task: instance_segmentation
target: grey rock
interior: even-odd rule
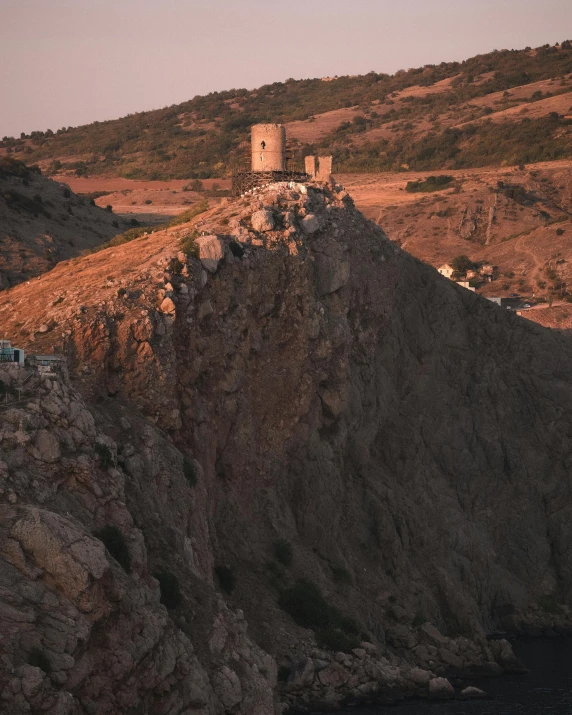
[[[265,232],[273,230],[275,225],[274,217],[272,211],[266,209],[262,209],[252,214],[251,221],[253,230],[259,232]]]

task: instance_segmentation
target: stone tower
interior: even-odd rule
[[[286,171],[286,131],[284,125],[278,124],[257,124],[252,127],[251,139],[252,145],[252,172]]]

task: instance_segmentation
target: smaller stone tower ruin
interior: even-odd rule
[[[284,125],[278,124],[257,124],[252,127],[251,134],[252,160],[252,172],[262,172],[277,171],[282,172],[286,170],[286,131]]]

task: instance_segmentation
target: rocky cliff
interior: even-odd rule
[[[172,229],[59,266],[38,281],[0,293],[0,308],[5,334],[35,353],[63,345],[70,371],[50,376],[4,373],[4,382],[24,390],[24,400],[0,411],[2,447],[2,700],[9,713],[271,713],[288,707],[335,706],[352,701],[384,701],[400,695],[451,695],[447,673],[495,673],[518,667],[506,640],[487,641],[491,630],[538,632],[565,626],[569,621],[570,567],[572,344],[567,336],[533,325],[458,287],[392,245],[381,230],[361,216],[340,186],[274,185]]]

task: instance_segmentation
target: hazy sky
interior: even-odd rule
[[[572,0],[96,0],[0,0],[0,136],[78,125],[177,103],[211,91],[242,87],[251,88],[274,81],[331,75],[389,72],[441,61],[460,60],[495,49],[519,48],[572,39]]]

